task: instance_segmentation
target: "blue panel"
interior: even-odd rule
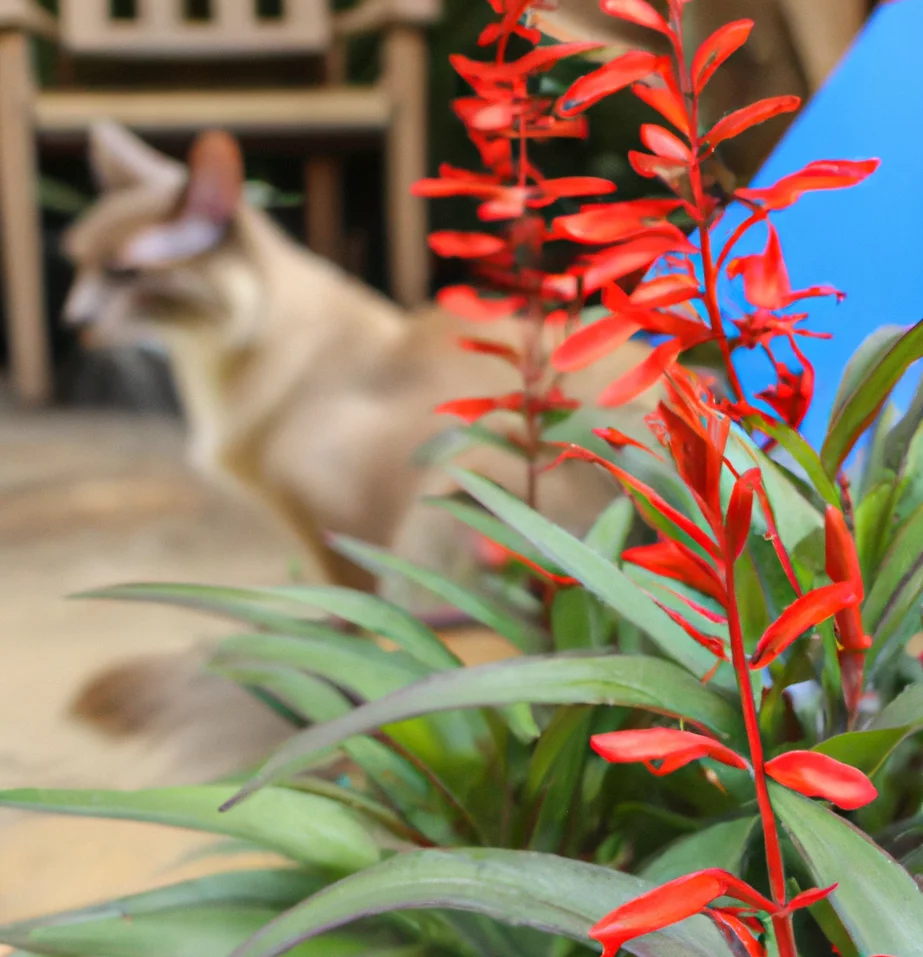
[[[810,329],[835,333],[834,341],[800,340],[817,371],[817,395],[803,430],[811,443],[819,446],[843,367],[859,343],[882,324],[912,324],[923,318],[923,69],[920,39],[923,34],[923,0],[901,0],[880,8],[830,80],[804,110],[752,185],[764,187],[813,160],[882,158],[882,168],[863,184],[850,190],[809,194],[791,209],[774,215],[795,289],[828,282],[849,295],[839,306],[831,300],[808,300]],[[773,379],[767,358],[760,352],[740,352],[736,360],[746,388],[758,391]],[[738,254],[759,252],[765,243],[765,231],[758,227],[738,247]],[[743,219],[741,209],[732,207],[718,231],[719,237]],[[905,407],[915,383],[913,374],[900,387],[895,397]],[[740,291],[730,294],[731,315],[739,314],[744,302]]]

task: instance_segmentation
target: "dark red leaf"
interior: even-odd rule
[[[708,82],[721,65],[735,52],[745,44],[754,26],[754,22],[748,18],[723,25],[701,45],[695,55],[692,66],[692,72],[695,94],[701,94]]]

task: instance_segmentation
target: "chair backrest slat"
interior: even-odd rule
[[[278,16],[260,16],[260,0],[200,0],[196,4],[185,0],[127,0],[118,7],[110,0],[59,0],[60,34],[62,46],[75,54],[128,58],[187,58],[242,56],[267,56],[303,52],[322,52],[329,48],[332,38],[332,25],[328,0],[280,0]]]

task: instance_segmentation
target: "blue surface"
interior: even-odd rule
[[[882,166],[867,182],[848,190],[808,194],[792,208],[774,215],[795,290],[827,282],[847,293],[848,299],[838,306],[831,300],[809,300],[803,304],[810,313],[808,328],[836,334],[833,341],[798,339],[817,372],[816,395],[803,430],[811,444],[820,445],[842,370],[857,346],[881,324],[910,325],[923,318],[923,48],[923,0],[901,0],[881,7],[828,82],[804,110],[752,185],[765,186],[815,160],[881,158]],[[758,392],[772,380],[771,367],[764,353],[739,351],[736,363],[746,389]],[[762,251],[766,231],[758,226],[738,245],[736,255]],[[906,408],[919,375],[911,373],[895,393],[897,404]],[[718,239],[743,219],[741,211],[732,207],[716,233]],[[745,301],[737,287],[724,293],[732,315],[739,315]],[[791,354],[779,347],[779,359]]]

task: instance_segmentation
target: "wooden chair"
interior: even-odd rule
[[[307,228],[309,246],[336,259],[343,249],[343,213],[339,163],[322,145],[339,136],[381,135],[385,142],[388,260],[393,296],[406,305],[416,305],[427,296],[426,212],[422,202],[410,196],[410,185],[426,171],[426,92],[428,85],[425,29],[438,17],[440,0],[361,0],[346,12],[333,15],[326,0],[277,0],[275,17],[260,16],[258,0],[134,0],[117,9],[110,0],[60,0],[57,21],[28,0],[0,0],[0,235],[13,386],[22,403],[41,404],[51,396],[51,372],[43,300],[41,235],[36,197],[37,163],[36,140],[81,136],[97,119],[112,119],[146,135],[191,134],[210,127],[222,127],[239,134],[263,137],[307,136],[317,140],[320,149],[306,160]],[[325,77],[323,84],[267,89],[149,89],[37,88],[30,67],[30,37],[37,34],[53,40],[65,56],[110,61],[238,60],[290,56],[323,58]],[[371,87],[345,86],[345,41],[369,31],[382,33],[381,78]]]

